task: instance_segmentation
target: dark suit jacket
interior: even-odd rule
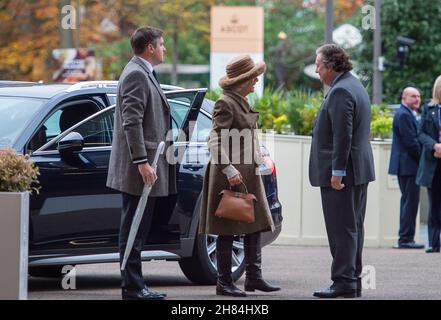
[[[418,134],[418,139],[422,145],[422,153],[420,159],[419,166],[416,179],[416,183],[421,186],[430,187],[432,186],[433,175],[434,176],[438,161],[433,155],[434,154],[433,145],[439,142],[439,132],[440,128],[439,123],[439,106],[428,104],[424,108],[421,118]]]
[[[393,138],[389,169],[389,174],[402,176],[411,175],[415,176],[418,169],[418,164],[421,153],[421,147],[418,138],[418,123],[411,110],[403,105],[398,109],[394,115],[393,126]]]
[[[108,187],[133,195],[141,195],[144,184],[138,169],[138,164],[147,161],[151,164],[160,141],[166,141],[166,152],[173,152],[170,139],[166,139],[171,127],[170,112],[167,100],[159,84],[150,71],[140,58],[135,55],[126,66],[118,82],[118,92],[115,113],[113,139],[107,181]],[[168,164],[165,153],[159,157],[156,171],[158,178],[151,191],[150,196],[165,196],[176,193],[176,187],[175,166]]]
[[[326,96],[317,116],[313,131],[309,168],[309,178],[312,186],[329,187],[332,174],[332,170],[346,170],[346,177],[342,180],[347,186],[364,184],[375,180],[373,156],[370,141],[370,130],[371,108],[369,96],[360,81],[348,71],[338,79]]]

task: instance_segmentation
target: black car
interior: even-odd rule
[[[117,82],[112,81],[49,85],[33,84],[6,86],[0,88],[0,147],[13,147],[20,153],[29,154],[40,170],[40,193],[31,195],[29,242],[29,274],[35,276],[51,276],[60,275],[63,265],[71,265],[119,261],[118,246],[121,200],[121,195],[105,186],[111,149]],[[178,197],[176,206],[172,207],[164,202],[154,215],[151,231],[146,242],[142,256],[144,260],[159,259],[178,261],[183,272],[193,282],[209,284],[215,282],[216,269],[215,250],[215,236],[199,235],[197,231],[203,178],[209,158],[207,140],[211,127],[212,102],[204,98],[207,89],[185,89],[169,86],[162,86],[170,103],[175,143],[175,153],[181,161],[177,166]],[[268,153],[263,147],[265,164],[261,166],[268,201],[277,229],[276,233],[264,233],[263,242],[267,244],[275,240],[281,229],[281,207],[277,195],[276,170]],[[233,264],[234,278],[239,278],[244,270],[243,238],[238,237],[234,243]]]

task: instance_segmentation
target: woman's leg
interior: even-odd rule
[[[432,184],[432,188],[428,189],[429,199],[429,207],[430,205],[429,214],[428,224],[429,230],[429,246],[435,249],[439,249],[440,247],[441,218],[441,165],[438,164],[434,177]]]
[[[233,236],[219,235],[216,241],[216,247],[217,269],[218,274],[217,279],[216,294],[219,295],[235,296],[242,297],[246,296],[246,293],[241,290],[234,285],[232,277],[232,273],[231,269],[232,265],[232,256]]]
[[[280,287],[273,286],[266,282],[262,277],[262,273],[261,268],[262,260],[261,241],[260,243],[261,236],[261,232],[251,234],[247,234],[244,239],[245,260],[246,266],[246,270],[245,291],[252,291],[259,290],[265,292],[269,292],[276,291],[280,290]]]

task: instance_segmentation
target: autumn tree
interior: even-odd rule
[[[44,0],[40,1],[18,0],[6,0],[1,2],[0,7],[0,20],[2,26],[0,30],[0,79],[39,81],[38,80],[48,80],[49,76],[45,71],[45,67],[50,57],[50,51],[55,48],[59,42],[59,34],[56,23],[58,16],[57,0]]]
[[[355,14],[356,14],[360,7],[364,4],[365,0],[334,0],[334,18],[337,23],[341,23],[350,18]],[[307,0],[303,2],[305,7],[310,8],[323,15],[325,12],[326,4],[327,0]]]
[[[53,50],[60,47],[60,27],[61,13],[57,0],[5,0],[0,2],[0,20],[1,24],[0,35],[0,79],[37,81],[42,80],[51,82],[52,76],[51,63]],[[100,23],[107,13],[104,1],[80,0],[82,6],[81,33],[79,46],[85,47],[110,40],[101,30]],[[73,1],[71,5],[76,5],[77,1]]]
[[[211,7],[215,2],[214,0],[174,0],[176,1],[140,0],[141,5],[139,13],[135,18],[135,22],[139,25],[152,25],[157,26],[165,31],[166,35],[166,41],[171,44],[171,52],[172,71],[171,84],[177,84],[177,65],[180,60],[180,38],[185,38],[187,41],[198,42],[209,47],[209,43],[210,25],[209,26]],[[191,39],[188,36],[190,33],[197,37]]]

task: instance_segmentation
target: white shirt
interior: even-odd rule
[[[153,73],[153,69],[154,71],[152,64],[147,60],[139,56],[138,56],[141,60],[147,67],[150,72]]]

